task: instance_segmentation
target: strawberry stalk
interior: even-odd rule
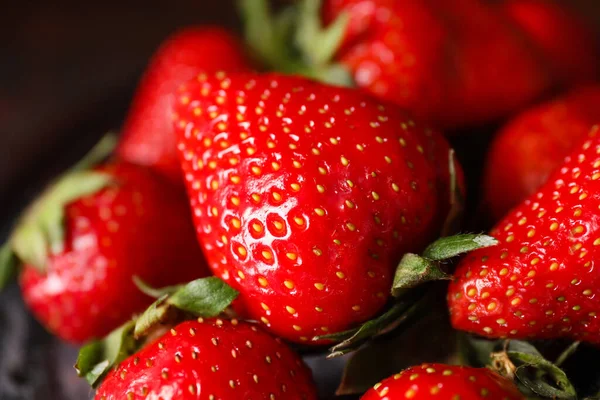
[[[91,342],[81,348],[75,367],[79,376],[85,378],[92,387],[97,387],[108,372],[126,358],[135,353],[154,337],[156,332],[160,332],[182,319],[215,317],[225,311],[239,293],[233,289],[220,279],[215,277],[209,277],[192,281],[184,285],[166,287],[159,289],[150,288],[138,278],[134,280],[144,293],[156,295],[160,297],[138,317],[126,323],[108,335],[104,339]]]
[[[345,13],[341,14],[329,27],[322,27],[320,15],[321,0],[303,0],[298,4],[285,9],[277,15],[273,15],[267,0],[241,0],[239,4],[241,12],[245,25],[245,35],[248,46],[268,69],[288,74],[305,76],[323,82],[340,86],[354,87],[353,79],[348,70],[340,64],[331,62],[341,44],[350,17]]]

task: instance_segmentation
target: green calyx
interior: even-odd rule
[[[158,299],[140,315],[135,324],[134,334],[137,338],[144,336],[155,326],[167,322],[179,311],[185,312],[194,316],[209,317],[217,316],[225,310],[237,296],[238,292],[232,288],[219,278],[215,277],[209,277],[192,281],[184,285],[167,287],[160,290],[151,289],[145,284],[140,285],[141,281],[137,278],[136,283],[143,292]]]
[[[96,387],[112,367],[116,365],[135,352],[139,345],[131,334],[135,326],[135,321],[129,321],[115,330],[102,340],[94,341],[87,344],[80,349],[75,368],[79,376],[85,378],[92,387]]]
[[[443,269],[443,263],[457,256],[479,249],[496,245],[498,241],[490,236],[479,234],[460,234],[458,235],[441,238],[436,241],[427,247],[422,255],[418,255],[410,253],[405,254],[401,260],[395,272],[392,288],[392,296],[397,297],[403,295],[406,291],[430,281],[445,280],[450,279],[450,275]]]
[[[191,317],[213,317],[223,313],[239,293],[233,289],[220,279],[215,277],[202,278],[183,285],[166,287],[158,289],[152,288],[135,276],[134,281],[140,290],[151,296],[160,297],[138,317],[120,327],[101,340],[91,342],[80,349],[79,355],[75,368],[79,376],[85,378],[92,387],[98,386],[109,371],[126,358],[136,353],[152,337],[181,320]]]
[[[108,134],[78,163],[48,188],[24,213],[7,242],[2,247],[0,254],[0,290],[8,283],[21,263],[29,265],[44,273],[48,254],[57,254],[64,250],[64,215],[66,205],[84,196],[90,195],[113,183],[111,176],[88,170],[94,165],[106,158],[112,151],[116,143],[116,136]]]
[[[297,4],[290,6],[276,15],[272,13],[267,0],[239,0],[240,8],[245,24],[245,34],[248,45],[259,59],[269,69],[289,74],[302,75],[326,83],[342,86],[354,86],[353,80],[348,70],[332,60],[342,43],[349,20],[349,16],[345,13],[340,15],[334,22],[327,27],[323,27],[320,14],[321,6],[321,0],[302,0]]]
[[[507,377],[513,379],[521,391],[529,397],[537,397],[552,399],[577,399],[576,390],[564,371],[559,366],[576,351],[580,343],[576,342],[566,348],[554,363],[548,360],[531,344],[523,341],[512,340],[506,342],[502,351],[491,354],[492,368]]]
[[[442,264],[459,255],[475,250],[495,245],[499,242],[495,238],[481,234],[462,234],[439,239],[426,248],[422,255],[408,253],[403,256],[396,270],[391,290],[391,294],[394,300],[383,314],[351,330],[314,337],[314,341],[332,341],[337,343],[330,348],[329,358],[337,357],[356,350],[373,338],[392,331],[404,323],[420,309],[427,299],[427,293],[422,287],[425,283],[435,281],[450,279],[450,275],[442,269]]]

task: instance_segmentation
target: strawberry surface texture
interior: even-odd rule
[[[272,331],[289,340],[308,343],[316,336],[352,328],[380,312],[388,299],[395,266],[405,252],[420,250],[439,234],[450,207],[450,149],[439,133],[418,124],[395,106],[384,105],[356,91],[328,86],[302,79],[277,75],[233,74],[218,73],[214,76],[200,75],[179,90],[175,121],[179,141],[178,145],[199,239],[213,272],[241,292],[237,307],[242,314],[261,321]]]

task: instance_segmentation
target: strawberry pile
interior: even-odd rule
[[[240,3],[246,26],[247,44],[221,27],[190,27],[174,34],[159,47],[142,78],[119,137],[107,135],[86,157],[58,178],[23,213],[0,252],[0,289],[17,280],[25,303],[48,332],[81,347],[75,370],[96,389],[95,400],[140,399],[318,399],[317,380],[300,355],[319,352],[331,358],[351,353],[337,393],[365,399],[593,399],[600,395],[600,368],[581,365],[578,360],[600,355],[600,273],[596,264],[600,243],[600,126],[600,86],[594,84],[600,67],[594,36],[583,21],[558,4],[539,0],[500,1],[466,0],[301,0],[274,14],[265,0],[244,0]],[[497,130],[483,163],[468,162],[469,153],[486,151],[466,135]],[[466,187],[481,168],[482,182]]]

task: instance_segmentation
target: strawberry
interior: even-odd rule
[[[600,305],[594,289],[600,284],[594,265],[600,241],[597,198],[600,191],[600,138],[595,127],[590,135],[538,191],[509,213],[489,234],[501,241],[499,245],[472,253],[459,264],[449,289],[448,298],[452,322],[455,328],[494,338],[549,338],[568,337],[592,343],[600,343],[600,321],[596,313]]]
[[[535,46],[543,50],[543,55],[557,77],[565,83],[572,84],[580,84],[594,81],[598,76],[600,69],[599,61],[595,51],[589,51],[596,48],[597,44],[594,39],[595,34],[584,21],[572,14],[568,8],[551,1],[541,0],[510,0],[501,2],[500,6],[504,12],[527,36]]]
[[[232,34],[220,27],[191,27],[182,30],[167,38],[152,58],[140,83],[134,98],[127,118],[122,128],[122,138],[117,150],[118,155],[127,161],[150,167],[166,176],[174,182],[181,183],[181,173],[176,150],[176,142],[170,118],[173,98],[173,91],[181,84],[195,76],[201,71],[214,72],[221,70],[240,71],[249,69],[249,62],[246,58],[242,46]]]
[[[560,166],[561,161],[588,132],[591,126],[600,119],[600,86],[590,86],[577,89],[553,100],[525,111],[506,124],[493,140],[487,159],[483,183],[486,203],[496,221],[512,208],[517,205],[545,182],[553,171]]]
[[[325,0],[320,8],[320,0],[303,0],[299,6],[294,30],[285,24],[289,11],[274,20],[270,29],[264,26],[269,17],[264,8],[265,1],[244,0],[249,45],[270,65],[277,70],[303,74],[323,81],[358,87],[375,96],[406,108],[416,116],[443,128],[454,129],[487,122],[500,118],[530,103],[558,86],[590,81],[595,77],[598,69],[593,36],[576,16],[566,13],[558,6],[534,0],[507,2],[487,2],[479,0],[403,1],[383,0]],[[289,41],[280,40],[285,35],[292,36],[296,49],[289,50]]]
[[[22,265],[19,279],[24,300],[36,317],[49,330],[66,341],[78,343],[107,334],[150,304],[153,300],[135,287],[132,278],[137,275],[148,283],[161,286],[183,282],[208,274],[201,252],[196,242],[185,197],[160,178],[144,168],[124,162],[116,161],[98,167],[91,171],[78,171],[68,174],[51,186],[26,214],[15,230],[9,242],[3,249],[3,258]],[[7,262],[0,266],[0,276],[6,276]]]
[[[209,399],[317,399],[316,390],[309,370],[289,347],[251,324],[234,320],[202,319],[183,322],[126,360],[110,372],[96,393],[95,400],[148,399],[176,400]]]
[[[487,368],[477,368],[439,364],[423,364],[409,368],[378,383],[363,396],[360,400],[397,400],[412,399],[416,400],[433,398],[441,400],[474,400],[484,398],[490,400],[524,400],[525,398],[518,390],[514,383]]]
[[[339,54],[340,62],[351,71],[358,86],[377,96],[398,104],[414,112],[418,116],[444,127],[453,128],[482,122],[499,117],[534,99],[548,86],[549,79],[530,50],[491,7],[479,1],[467,0],[446,0],[432,5],[425,1],[407,2],[393,2],[381,0],[326,1],[325,8],[329,21],[346,11],[352,15],[368,8],[372,14],[371,23],[346,51]],[[376,17],[384,14],[388,19]],[[507,80],[513,84],[506,85]]]
[[[176,111],[176,123],[182,163],[199,238],[212,270],[240,292],[239,311],[253,319],[260,320],[273,332],[292,341],[305,342],[320,334],[338,332],[355,326],[375,315],[387,302],[395,265],[406,251],[419,251],[438,234],[449,211],[449,147],[439,133],[420,126],[395,107],[382,104],[356,91],[324,85],[303,79],[277,75],[221,74],[214,76],[201,75],[180,89]]]

